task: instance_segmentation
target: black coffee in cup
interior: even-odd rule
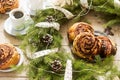
[[[23,15],[23,12],[19,11],[15,11],[17,12],[14,12],[14,17],[18,19],[19,18],[23,17],[24,13]]]

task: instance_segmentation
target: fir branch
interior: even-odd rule
[[[105,7],[101,6],[96,6],[98,7],[93,7],[95,11],[99,12],[103,12],[103,13],[116,15],[120,16],[120,12],[119,14],[120,11],[118,9],[112,8],[109,6],[103,6]]]
[[[94,7],[95,6],[102,5],[107,2],[109,1],[107,0],[98,0],[100,1],[96,0],[92,0],[93,2]]]
[[[111,20],[107,22],[104,26],[107,27],[107,26],[111,26],[117,23],[120,23],[120,19],[116,19],[118,18]]]
[[[37,80],[41,79],[42,80],[42,79],[49,80],[63,80],[66,63],[66,61],[68,58],[71,59],[68,54],[67,56],[66,53],[62,52],[59,53],[53,54],[52,54],[39,58],[31,60],[30,62],[29,69],[29,73],[28,75],[30,79],[31,77],[31,80]],[[119,76],[120,74],[120,73],[117,68],[113,65],[113,58],[114,60],[113,56],[109,57],[108,57],[102,61],[101,60],[99,56],[97,56],[96,61],[96,63],[89,63],[84,61],[80,59],[74,59],[73,62],[73,80],[96,80],[96,77],[99,76],[105,76],[106,80],[110,79],[111,80],[116,76]],[[53,60],[58,59],[62,61],[63,67],[61,71],[62,72],[57,73],[53,72],[50,68],[50,65],[51,61],[55,61]]]
[[[48,80],[57,80],[55,79],[59,80],[63,80],[64,78],[63,79],[64,75],[64,71],[66,62],[66,60],[70,57],[68,56],[64,53],[63,52],[59,52],[53,55],[54,54],[51,54],[46,56],[31,60],[29,66],[29,72],[28,76],[30,80],[43,80],[41,79]],[[60,72],[56,72],[52,71],[51,66],[50,68],[50,63],[55,60],[56,59],[57,59],[61,61],[62,63],[62,70]]]
[[[107,14],[111,14],[120,16],[120,10],[116,8],[115,8],[113,0],[103,0],[105,1],[101,0],[102,1],[93,0],[93,5],[92,6],[93,10],[100,12],[103,12]]]
[[[80,5],[81,5],[79,0],[74,0],[73,3],[73,5],[66,5],[62,8],[64,8],[71,12],[76,16],[78,15],[78,12],[79,14],[82,9]]]
[[[60,47],[61,45],[62,36],[61,35],[58,31],[53,28],[40,28],[36,27],[32,26],[34,27],[30,26],[32,27],[30,28],[27,35],[25,36],[23,41],[21,45],[19,46],[24,50],[26,50],[26,47],[29,46],[31,51],[32,52],[39,51],[45,49],[49,49],[57,47]],[[53,41],[50,45],[44,44],[46,43],[41,42],[41,38],[45,35],[48,34],[49,34],[53,36]]]
[[[81,59],[75,60],[75,62],[73,64],[73,70],[74,68],[73,73],[74,71],[73,76],[74,79],[72,80],[80,80],[78,79],[83,80],[81,79],[88,80],[96,80],[96,78],[94,77],[101,75],[103,75],[108,79],[105,80],[109,80],[109,78],[114,78],[114,77],[119,75],[120,74],[116,67],[113,65],[113,57],[111,56],[112,57],[107,57],[105,60],[101,61],[100,60],[102,59],[96,58],[99,59],[95,61],[97,62],[92,64],[90,63],[86,63],[85,61],[79,60]],[[111,72],[110,75],[105,76],[108,72]],[[113,73],[115,74],[112,74]]]
[[[63,24],[68,21],[68,20],[63,13],[55,9],[51,8],[49,9],[41,10],[37,11],[35,17],[34,15],[33,19],[35,22],[36,23],[41,22],[45,22],[47,17],[49,16],[53,16],[54,19],[61,24]]]
[[[98,0],[100,1],[96,0],[92,0],[93,4],[93,6],[103,6],[104,7],[106,5],[113,7],[114,7],[114,3],[113,0]],[[90,1],[89,0],[89,2],[90,2]]]

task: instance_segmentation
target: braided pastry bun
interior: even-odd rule
[[[76,37],[73,42],[73,53],[80,57],[81,58],[91,60],[93,60],[94,56],[98,54],[99,54],[99,53],[101,49],[101,40],[97,39],[92,33],[91,33],[86,32],[82,33],[76,36]]]
[[[18,0],[0,0],[0,13],[4,13],[9,11],[13,9],[18,7],[18,2],[19,4]]]
[[[0,69],[7,69],[11,67],[13,65],[15,65],[19,62],[20,56],[17,51],[15,47],[13,45],[9,44],[5,43],[7,44],[0,44]]]
[[[78,34],[82,33],[83,32],[88,32],[93,34],[94,32],[94,30],[90,24],[83,22],[79,22],[74,24],[69,28],[68,33],[68,38],[70,42],[72,42]]]
[[[109,37],[103,36],[97,36],[97,39],[101,40],[101,49],[99,55],[102,57],[100,58],[104,58],[110,55],[115,55],[116,53],[117,48],[116,47],[115,43],[108,38]]]

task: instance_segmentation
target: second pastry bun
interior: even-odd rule
[[[74,53],[81,58],[92,60],[93,60],[94,56],[98,54],[99,54],[99,53],[101,49],[101,42],[99,41],[102,41],[98,39],[91,33],[86,32],[82,33],[76,36],[76,37],[73,42],[73,53]]]

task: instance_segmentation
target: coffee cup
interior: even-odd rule
[[[20,8],[16,8],[16,9],[11,10],[9,14],[10,19],[12,26],[13,29],[18,30],[23,30],[25,28],[24,24],[26,16],[27,16],[25,12],[21,9]]]

